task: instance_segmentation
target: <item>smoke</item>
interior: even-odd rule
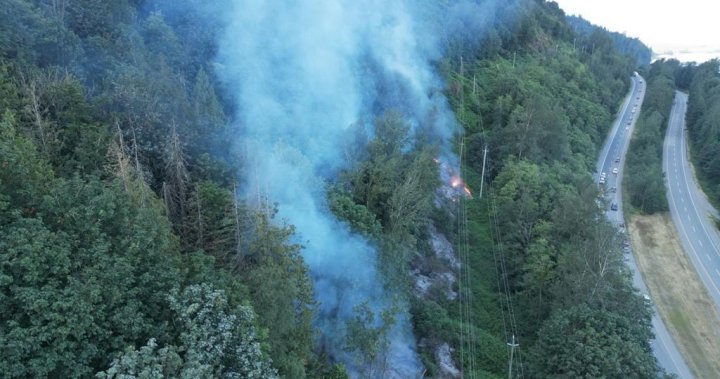
[[[236,99],[243,146],[249,157],[248,191],[260,187],[272,201],[279,203],[279,215],[294,225],[305,246],[304,257],[312,273],[319,310],[317,325],[321,332],[321,341],[334,358],[346,364],[352,372],[359,369],[357,359],[345,349],[344,336],[346,321],[354,317],[353,308],[365,302],[377,314],[391,305],[393,295],[386,293],[376,269],[376,251],[367,241],[348,230],[347,226],[333,218],[326,205],[324,181],[352,163],[343,161],[342,146],[351,127],[388,108],[398,109],[406,115],[415,129],[423,128],[443,146],[446,155],[451,156],[450,139],[458,129],[442,93],[443,85],[430,64],[441,56],[433,34],[441,23],[428,22],[435,11],[431,1],[339,0],[237,0],[227,11],[228,25],[219,46],[218,62],[222,67],[221,74]],[[403,307],[390,334],[391,344],[385,358],[395,377],[417,377],[422,371],[406,309]]]

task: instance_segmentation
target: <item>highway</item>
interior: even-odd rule
[[[608,206],[606,213],[608,220],[619,229],[624,223],[622,193],[621,188],[625,158],[632,132],[644,98],[646,84],[640,75],[632,76],[631,88],[615,121],[600,153],[596,167],[595,179],[599,182],[604,174],[605,180],[601,187],[604,187]],[[655,338],[651,343],[655,355],[660,365],[669,373],[673,373],[682,378],[694,378],[677,348],[662,320],[655,312],[652,319]],[[643,294],[647,296],[648,292],[636,264],[633,254],[629,253],[625,255],[625,260],[632,273],[634,286]],[[613,204],[617,204],[617,210],[613,210]],[[612,173],[617,168],[617,174]]]
[[[720,248],[720,237],[713,220],[718,213],[709,202],[697,183],[689,158],[687,148],[685,126],[685,117],[688,96],[680,92],[676,92],[674,105],[671,112],[663,150],[663,171],[666,177],[667,194],[671,216],[680,237],[684,250],[690,257],[700,277],[714,301],[716,307],[720,308]]]

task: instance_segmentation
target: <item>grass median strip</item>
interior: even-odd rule
[[[656,308],[669,330],[691,370],[699,378],[720,378],[720,315],[701,281],[690,259],[683,250],[672,222],[666,213],[647,216],[634,215],[630,217],[629,232],[638,265]]]

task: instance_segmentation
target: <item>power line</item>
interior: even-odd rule
[[[499,271],[498,281],[501,285],[498,291],[502,291],[501,299],[501,312],[503,307],[507,309],[508,319],[512,339],[508,346],[511,346],[509,365],[510,369],[514,364],[514,351],[520,345],[517,339],[518,331],[514,308],[512,304],[506,264],[504,253],[501,229],[497,220],[497,208],[494,191],[491,185],[490,190],[490,205],[493,218],[492,226],[494,231],[496,242],[494,251],[498,251],[495,257],[496,265],[496,274]],[[518,358],[519,376],[524,378],[524,366],[522,362],[521,350],[518,348]],[[503,321],[506,340],[508,337],[507,329]],[[505,316],[503,311],[503,318]],[[509,368],[509,375],[511,371]]]

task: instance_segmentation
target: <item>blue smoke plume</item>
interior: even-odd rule
[[[357,360],[344,347],[344,329],[356,306],[366,301],[376,314],[390,306],[392,295],[385,292],[376,269],[376,250],[332,216],[326,206],[324,181],[355,162],[345,162],[342,147],[350,128],[359,126],[358,120],[368,119],[388,108],[400,109],[415,127],[423,125],[451,157],[450,140],[458,128],[442,94],[443,84],[435,73],[431,63],[440,57],[435,38],[438,23],[426,22],[434,11],[433,1],[339,0],[245,0],[236,2],[227,11],[227,26],[220,42],[218,61],[222,66],[221,75],[236,99],[241,140],[249,157],[248,194],[259,188],[279,207],[279,215],[294,225],[305,246],[303,255],[312,273],[319,310],[317,325],[322,334],[320,339],[333,358],[345,363],[352,373],[358,373]],[[422,371],[407,313],[403,309],[390,333],[391,343],[386,358],[393,377],[418,377]]]

